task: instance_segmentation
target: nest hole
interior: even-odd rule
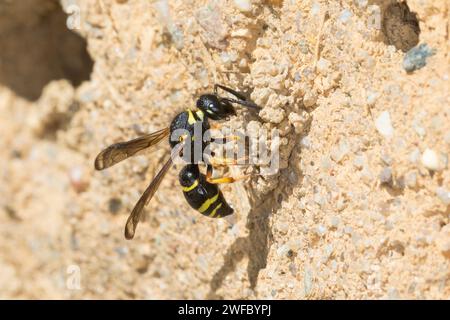
[[[420,29],[418,18],[415,12],[411,11],[406,1],[374,1],[380,6],[382,15],[382,31],[384,38],[386,44],[395,46],[399,50],[406,52],[417,45],[419,43]]]
[[[30,101],[34,101],[39,98],[44,87],[53,80],[68,79],[76,88],[84,81],[89,80],[93,67],[93,62],[87,51],[87,43],[80,35],[68,29],[67,24],[68,17],[57,0],[22,0],[7,2],[0,5],[0,85],[4,85],[12,90],[18,95]]]

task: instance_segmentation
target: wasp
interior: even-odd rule
[[[211,127],[209,121],[227,120],[237,113],[233,105],[238,104],[245,107],[259,110],[260,107],[240,93],[223,85],[215,84],[213,93],[203,94],[196,101],[196,110],[188,109],[177,114],[173,119],[170,126],[155,132],[141,136],[129,141],[112,144],[98,154],[95,160],[95,170],[104,170],[134,155],[143,150],[156,145],[170,135],[169,142],[172,151],[178,152],[176,148],[189,138],[193,141],[200,141],[202,152],[212,140],[204,138],[203,134]],[[184,159],[188,164],[183,167],[179,174],[179,181],[188,204],[203,215],[214,218],[220,218],[233,214],[233,209],[226,201],[218,186],[222,183],[231,183],[248,176],[244,176],[236,178],[230,177],[213,178],[213,165],[210,159],[195,159],[189,157]],[[166,174],[173,164],[173,159],[170,157],[151,182],[138,201],[129,216],[125,226],[125,239],[133,239],[144,208],[153,197]],[[206,162],[207,166],[206,175],[201,173],[199,167],[199,162]],[[233,98],[225,97],[218,95],[218,89],[222,89],[235,97]],[[173,138],[173,133],[179,129],[186,133],[177,139]],[[195,153],[191,143],[191,155]]]

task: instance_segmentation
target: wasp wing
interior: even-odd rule
[[[105,169],[122,161],[134,155],[138,152],[142,150],[150,147],[158,143],[167,136],[168,136],[170,131],[169,128],[164,128],[164,129],[148,134],[126,142],[120,142],[112,145],[108,147],[99,153],[95,160],[95,170],[101,170]]]
[[[128,219],[126,223],[125,230],[125,238],[129,240],[133,238],[135,233],[136,228],[139,221],[144,207],[151,199],[155,193],[163,179],[166,174],[172,165],[172,160],[171,156],[156,176],[151,183],[144,192],[139,200],[136,204]]]

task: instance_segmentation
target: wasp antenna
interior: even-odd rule
[[[261,110],[262,108],[253,102],[248,100],[239,100],[227,98],[222,98],[221,100],[227,101],[231,103],[235,103],[243,106],[249,108],[257,110]]]
[[[217,93],[219,87],[220,88],[225,91],[233,95],[237,98],[241,100],[247,100],[247,98],[242,94],[230,88],[219,84],[215,84],[214,87],[214,92],[217,96],[218,92]]]

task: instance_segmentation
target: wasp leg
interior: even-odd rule
[[[233,158],[228,158],[215,156],[213,153],[212,155],[207,157],[207,164],[212,166],[215,167],[222,167],[238,165],[243,164],[247,164],[248,159],[249,161],[248,154],[243,157],[237,159]]]
[[[241,100],[247,100],[247,98],[245,96],[230,88],[219,84],[215,84],[214,87],[214,92],[217,96],[218,90],[218,88],[220,88],[225,91],[233,95],[237,98]]]
[[[253,102],[252,102],[248,100],[239,100],[228,98],[219,98],[223,101],[227,101],[227,102],[239,104],[246,107],[255,109],[259,110],[262,109],[262,108]]]
[[[212,178],[213,168],[212,164],[207,166],[206,180],[207,182],[212,184],[216,184],[233,183],[238,181],[243,180],[251,176],[252,175],[244,175],[236,177],[226,176],[221,177],[217,178]]]
[[[258,105],[249,100],[247,97],[240,93],[228,87],[219,84],[215,84],[214,87],[214,92],[217,96],[218,94],[218,88],[220,88],[225,91],[235,96],[238,100],[234,99],[226,98],[220,98],[221,100],[230,102],[231,103],[235,103],[239,104],[243,106],[258,109],[262,109]]]

